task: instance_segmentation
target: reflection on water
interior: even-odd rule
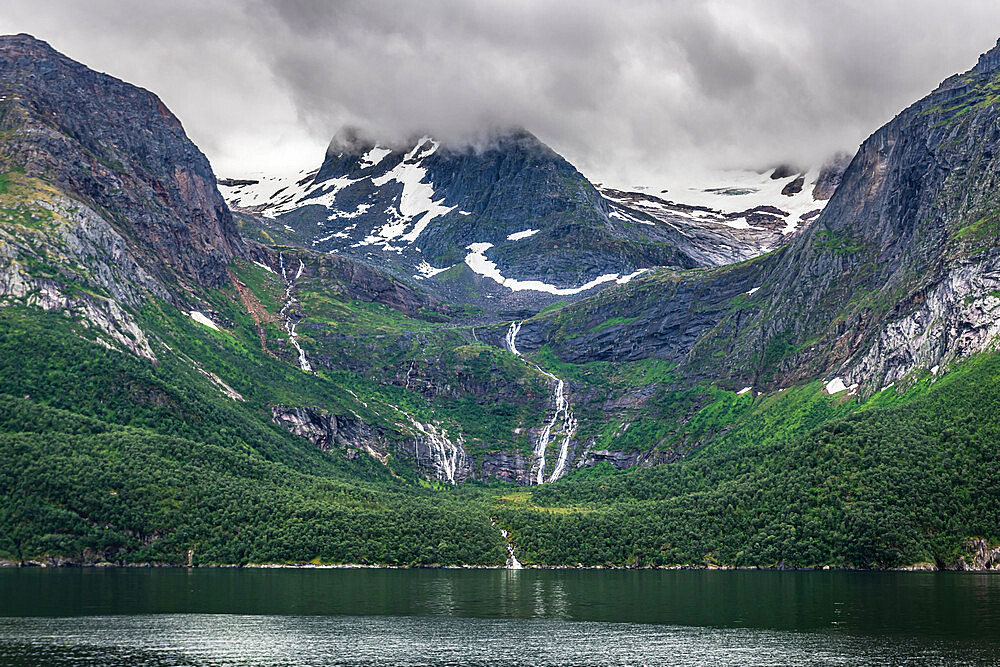
[[[464,619],[444,617],[247,616],[186,614],[180,615],[14,619],[0,619],[0,661],[6,665],[38,664],[167,665],[569,665],[646,664],[697,665],[784,665],[981,664],[996,656],[979,647],[965,647],[947,642],[885,641],[872,637],[844,637],[819,633],[583,622],[536,619]]]
[[[753,665],[796,664],[1000,664],[1000,576],[963,574],[654,571],[414,570],[21,570],[0,570],[0,664],[201,665],[395,664],[570,665],[608,664]]]

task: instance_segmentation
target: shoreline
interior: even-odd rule
[[[65,559],[54,559],[49,561],[31,560],[21,563],[0,558],[0,569],[72,569],[76,568],[103,569],[152,569],[157,568],[180,569],[250,569],[254,570],[285,569],[349,570],[353,569],[388,570],[594,570],[617,571],[621,570],[668,571],[688,570],[721,571],[813,572],[817,571],[860,572],[947,572],[1000,573],[1000,569],[987,568],[983,569],[964,567],[940,567],[931,563],[921,563],[910,566],[890,568],[863,568],[829,565],[810,567],[796,567],[784,565],[768,566],[690,565],[647,566],[589,565],[524,565],[520,568],[511,568],[504,565],[439,565],[435,564],[413,565],[370,564],[358,563],[333,564],[299,563],[207,564],[82,562]]]

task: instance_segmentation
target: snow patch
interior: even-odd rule
[[[417,270],[420,275],[414,276],[418,278],[427,278],[432,277],[451,268],[452,267],[440,268],[433,267],[426,261],[422,261],[417,267]]]
[[[255,261],[253,261],[254,264],[261,268],[262,268],[271,273],[277,275],[275,271],[269,266],[263,263]]]
[[[230,206],[258,210],[265,216],[273,218],[306,205],[320,205],[332,208],[338,192],[363,179],[333,178],[318,182],[314,180],[319,170],[308,171],[301,170],[292,174],[277,176],[251,175],[247,180],[252,182],[229,186],[220,184],[218,189]]]
[[[436,151],[439,144],[425,137],[421,139],[401,163],[381,177],[371,179],[374,185],[381,187],[393,180],[403,185],[397,212],[390,208],[386,212],[396,217],[378,230],[375,235],[387,240],[399,238],[408,243],[414,243],[432,219],[448,214],[457,206],[442,206],[443,198],[435,199],[433,184],[424,181],[427,171],[419,162]],[[407,223],[416,221],[410,231],[405,231]],[[424,148],[429,142],[430,148]]]
[[[503,277],[496,264],[484,255],[487,250],[494,246],[490,243],[473,243],[466,247],[470,252],[465,258],[464,262],[476,273],[489,278],[513,291],[519,291],[532,290],[557,295],[571,295],[583,292],[605,283],[612,282],[623,284],[628,282],[649,269],[642,269],[626,275],[618,274],[604,274],[579,287],[561,288],[536,280],[521,280]]]
[[[847,390],[847,386],[843,382],[842,378],[838,377],[826,383],[825,390],[828,394],[833,395]]]
[[[753,387],[749,386],[748,386],[736,392],[736,395],[742,395],[747,393],[751,391]]]
[[[759,286],[757,287],[752,289],[746,292],[747,296],[751,296],[757,292],[761,287]]]
[[[511,234],[507,236],[507,240],[512,241],[517,241],[522,239],[527,238],[539,232],[539,230],[535,229],[527,229],[522,231]]]
[[[362,169],[366,169],[374,166],[378,164],[387,156],[392,152],[391,149],[375,146],[361,157],[359,164]]]
[[[371,204],[360,204],[355,211],[349,211],[335,210],[331,212],[327,219],[331,221],[339,219],[350,219],[358,217],[366,213],[371,208]]]
[[[684,212],[655,201],[647,200],[624,201],[613,197],[608,198],[644,212],[668,212],[698,220],[708,218],[735,229],[749,229],[753,227],[743,218],[717,218],[718,214],[738,213],[763,206],[773,206],[787,214],[782,234],[786,235],[796,230],[802,223],[802,216],[825,207],[826,201],[812,199],[812,192],[820,173],[820,169],[813,169],[804,174],[804,183],[801,191],[788,197],[780,192],[800,175],[794,174],[782,179],[770,179],[773,170],[761,172],[750,170],[724,170],[699,173],[691,172],[667,182],[646,186],[637,186],[626,183],[606,183],[602,185],[626,192],[659,193],[658,196],[680,205],[708,208],[712,211],[694,211]]]
[[[201,312],[197,311],[192,311],[188,314],[193,320],[216,331],[220,331],[220,328],[209,318]]]

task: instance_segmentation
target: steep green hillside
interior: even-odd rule
[[[596,477],[569,479],[527,493],[500,513],[502,522],[513,527],[523,561],[555,564],[633,563],[641,565],[704,564],[810,567],[825,565],[856,567],[900,567],[919,563],[954,564],[968,549],[967,537],[983,538],[993,545],[1000,540],[1000,459],[998,455],[1000,398],[994,390],[1000,380],[1000,357],[991,355],[970,360],[936,383],[923,382],[905,396],[875,399],[853,414],[841,416],[823,406],[824,418],[817,420],[815,399],[802,396],[773,397],[760,407],[750,423],[718,438],[714,444],[678,464]]]
[[[72,321],[59,314],[7,309],[0,320],[4,365],[0,374],[0,556],[16,561],[58,556],[84,562],[185,562],[190,548],[196,563],[299,562],[375,562],[395,564],[501,564],[505,559],[504,543],[490,518],[511,529],[520,559],[528,564],[647,565],[696,564],[887,567],[919,563],[954,564],[966,550],[968,536],[999,540],[1000,461],[996,454],[1000,356],[977,357],[937,381],[925,380],[901,397],[890,392],[861,404],[835,401],[810,386],[767,397],[735,399],[744,420],[695,454],[670,465],[615,473],[606,463],[529,492],[467,484],[427,488],[404,462],[391,457],[386,467],[365,455],[347,459],[340,450],[325,452],[275,426],[256,402],[286,386],[279,375],[256,370],[267,383],[261,396],[246,382],[246,402],[232,400],[204,375],[177,362],[152,363],[84,341],[70,332]],[[183,336],[211,348],[217,334],[208,329]],[[234,352],[223,345],[203,358],[222,360]],[[199,326],[184,319],[170,323],[176,327]]]
[[[248,215],[235,222],[215,187],[210,165],[155,95],[82,67],[28,36],[0,38],[0,556],[13,562],[162,562],[231,563],[290,562],[501,565],[508,557],[503,528],[528,564],[896,567],[921,563],[982,569],[1000,563],[1000,422],[995,388],[1000,380],[1000,259],[997,197],[999,50],[900,115],[863,145],[824,214],[766,257],[709,269],[657,269],[574,303],[556,302],[526,321],[508,319],[525,309],[505,300],[482,307],[508,287],[478,294],[470,275],[454,293],[380,270],[366,260],[289,246],[293,233],[262,245],[239,235],[266,234]],[[549,175],[571,174],[574,207],[544,209],[559,231],[587,232],[572,210],[606,206],[567,163]],[[516,195],[510,193],[473,215],[497,243],[532,224],[504,209]],[[457,189],[488,186],[497,165],[450,184]],[[481,237],[438,235],[437,258]],[[424,157],[470,160],[426,146]],[[399,154],[400,177],[421,166]],[[512,210],[528,213],[535,204],[519,200]]]

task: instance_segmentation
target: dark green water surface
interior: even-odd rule
[[[905,665],[1000,664],[1000,575],[955,573],[454,570],[0,569],[0,664],[175,665],[562,665],[635,664],[722,665],[864,664]]]

